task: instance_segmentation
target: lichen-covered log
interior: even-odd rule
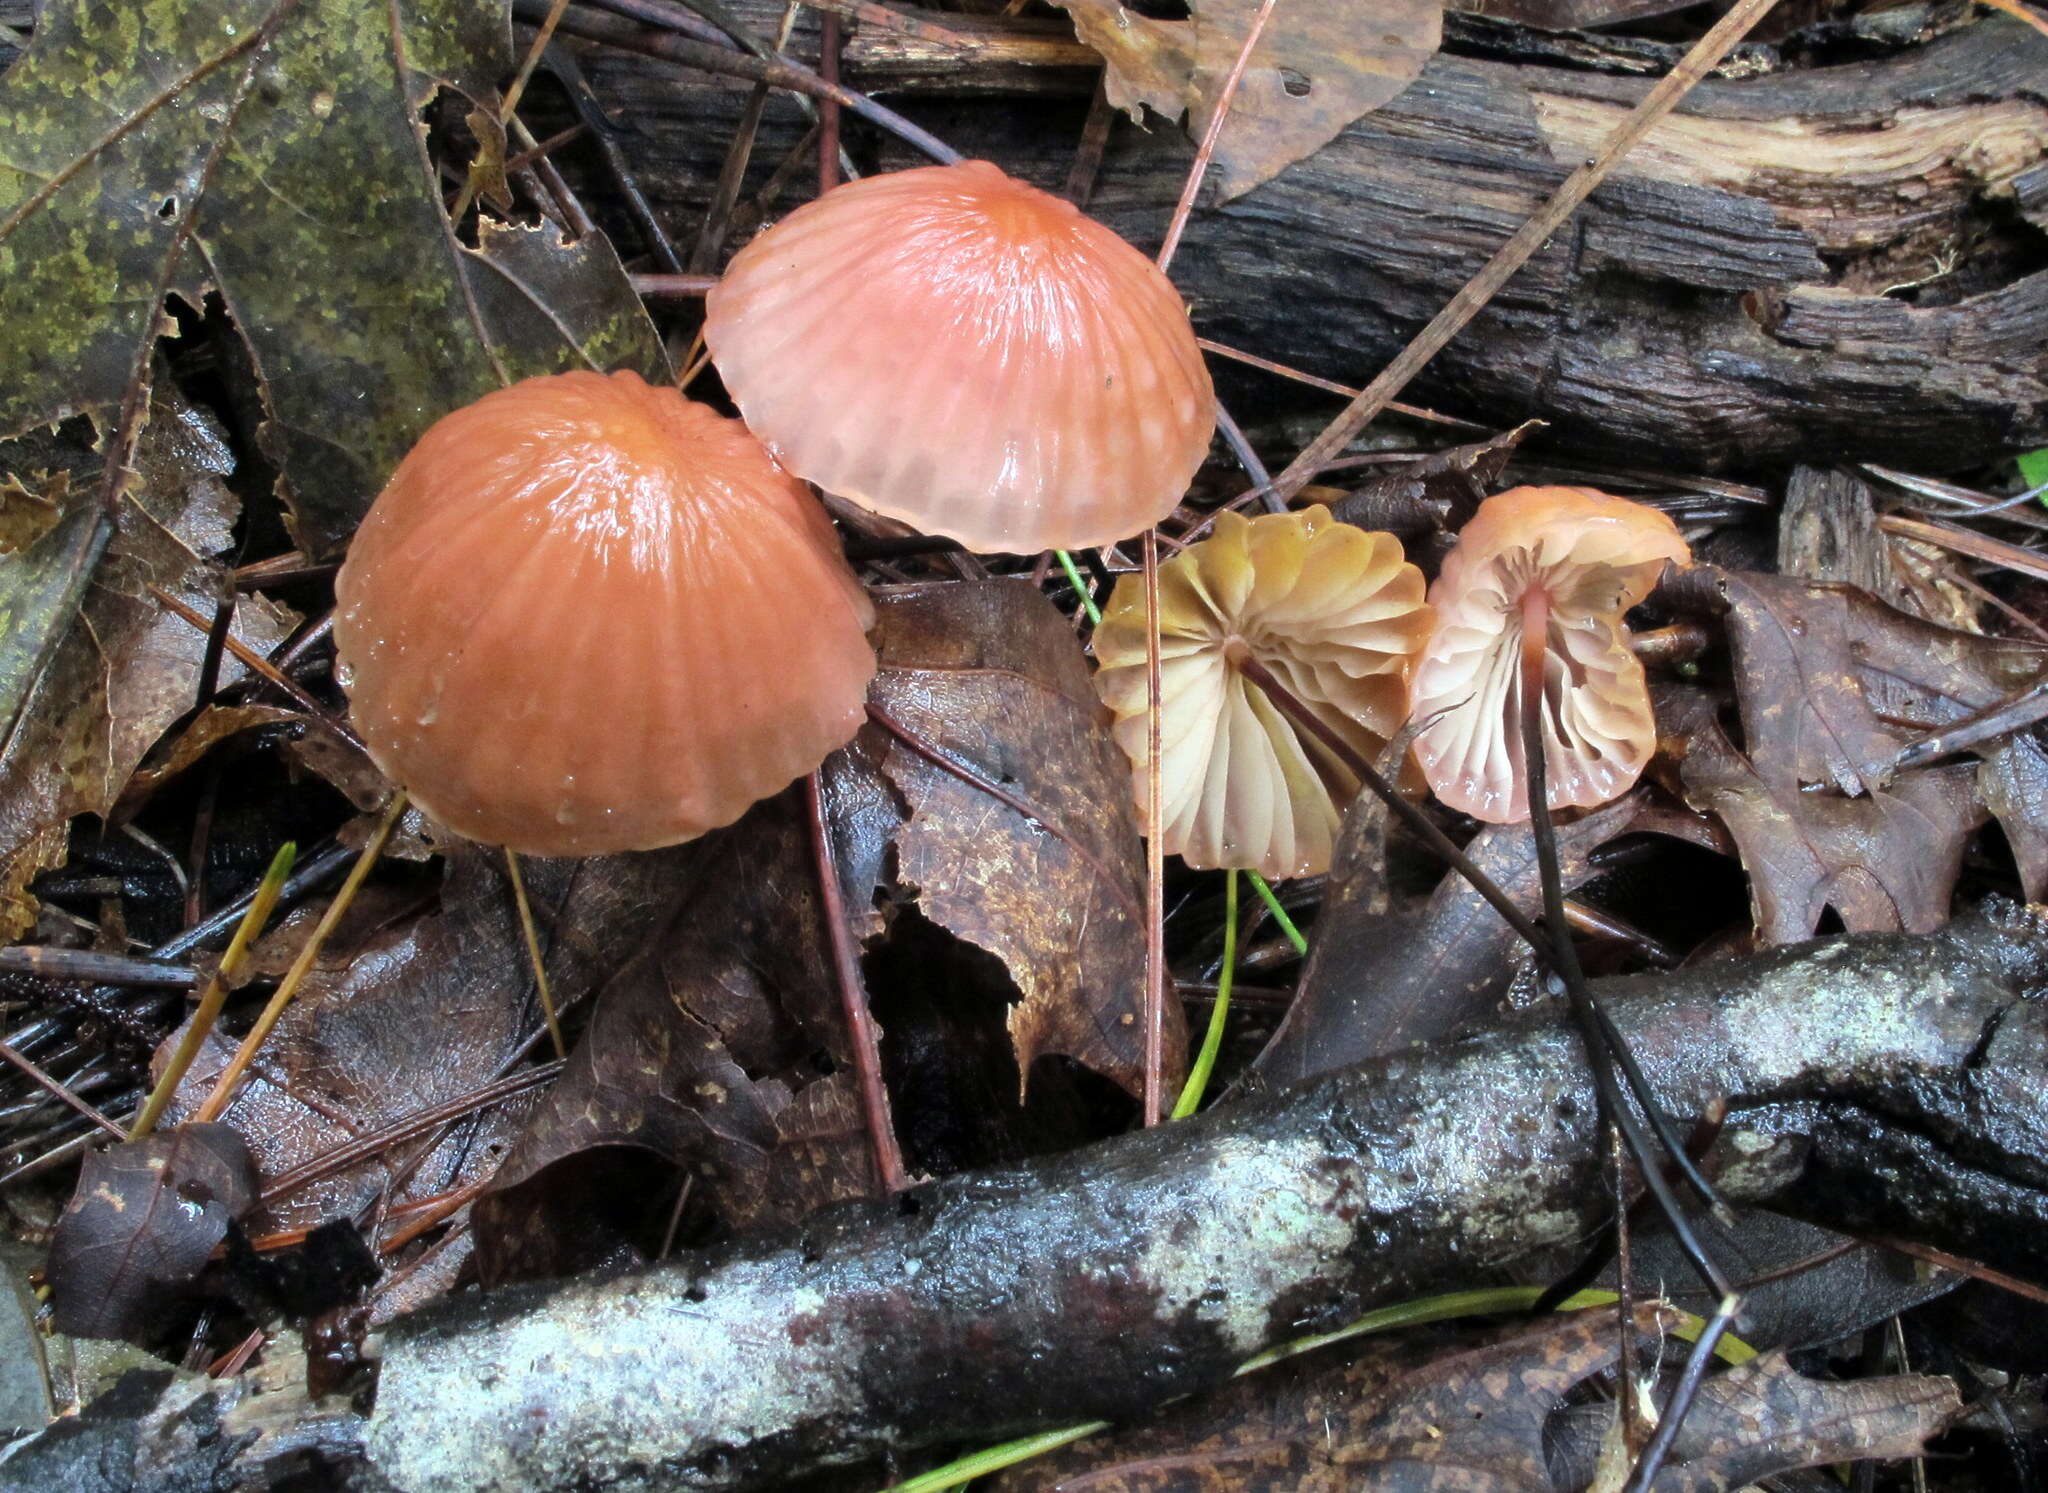
[[[1704,83],[1423,375],[1413,397],[1502,426],[1540,415],[1578,448],[1707,471],[1864,457],[1928,471],[1960,468],[2048,435],[2048,40],[1999,17],[1892,57]],[[1174,271],[1203,334],[1355,385],[1375,374],[1622,118],[1652,79],[1444,54],[1399,98],[1242,200],[1195,214]],[[985,79],[1072,61],[1035,30],[1004,47],[984,24],[956,67],[909,43],[856,46],[850,81],[879,89],[957,146],[1057,188],[1066,180],[1080,132],[1078,111],[927,101],[977,68]],[[596,47],[586,61],[598,90],[638,127],[627,153],[685,243],[700,219],[745,94],[667,65]],[[1180,131],[1155,126],[1117,126],[1091,208],[1135,241],[1151,245],[1165,229],[1191,153]],[[771,110],[750,192],[796,142],[796,113],[785,99]],[[783,198],[784,211],[810,191],[799,174]],[[884,145],[886,166],[915,164],[899,147]]]
[[[466,1296],[397,1323],[388,1333],[374,1412],[365,1425],[331,1414],[316,1425],[288,1394],[185,1393],[152,1424],[76,1422],[0,1463],[0,1486],[61,1484],[68,1454],[161,1471],[172,1457],[235,1463],[244,1478],[294,1471],[307,1444],[347,1454],[360,1486],[403,1489],[769,1488],[819,1466],[1078,1418],[1138,1416],[1167,1398],[1218,1382],[1258,1347],[1342,1323],[1373,1305],[1466,1283],[1521,1254],[1583,1235],[1602,1213],[1593,1096],[1569,1027],[1539,1024],[1400,1056],[1186,1121],[1014,1169],[952,1178],[890,1200],[835,1209],[799,1231],[630,1277]],[[2010,912],[1927,937],[1865,936],[1813,942],[1744,962],[1602,985],[1661,1097],[1681,1117],[1725,1096],[1733,1109],[1714,1156],[1730,1194],[1835,1224],[1940,1244],[2039,1277],[2048,1225],[2048,1001],[2048,919]]]

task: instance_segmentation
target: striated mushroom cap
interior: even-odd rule
[[[1326,871],[1344,810],[1361,785],[1322,745],[1298,729],[1235,665],[1249,653],[1368,759],[1379,752],[1406,716],[1408,674],[1431,625],[1423,579],[1392,536],[1335,522],[1324,507],[1254,518],[1220,512],[1213,534],[1160,566],[1163,847],[1196,867],[1253,869],[1273,879]],[[1115,735],[1134,765],[1134,788],[1142,816],[1146,811],[1148,742],[1145,597],[1139,577],[1121,579],[1095,636],[1098,693],[1116,716]]]
[[[742,249],[707,299],[705,337],[721,375],[750,427],[791,471],[872,510],[981,551],[1025,552],[1106,544],[1152,527],[1175,508],[1208,450],[1215,422],[1212,384],[1178,293],[1157,266],[1105,226],[984,161],[901,171],[844,184],[797,210]]]
[[[1622,616],[1649,593],[1669,563],[1689,564],[1689,551],[1672,520],[1655,509],[1585,488],[1524,486],[1488,498],[1462,531],[1429,593],[1437,623],[1414,682],[1412,718],[1426,722],[1414,750],[1432,790],[1449,806],[1491,823],[1518,822],[1530,815],[1521,735],[1519,678],[1524,599],[1537,587],[1549,597],[1543,724],[1548,805],[1552,808],[1598,806],[1634,784],[1653,752],[1656,732],[1643,668],[1631,651]]]
[[[589,855],[673,844],[727,823],[809,770],[856,732],[876,660],[864,634],[873,612],[814,499],[739,424],[629,372],[529,378],[437,421],[402,462],[361,526],[338,577],[334,630],[353,718],[376,764],[435,818],[466,837],[537,855]]]

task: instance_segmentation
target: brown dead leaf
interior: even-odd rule
[[[1848,1382],[1817,1381],[1794,1372],[1782,1353],[1771,1352],[1706,1380],[1673,1445],[1672,1464],[1652,1484],[1652,1493],[1722,1493],[1747,1487],[1764,1478],[1798,1469],[1859,1460],[1895,1460],[1920,1455],[1928,1439],[1962,1411],[1954,1381],[1929,1376],[1903,1375]]]
[[[1801,790],[1782,774],[1768,774],[1730,743],[1706,698],[1686,690],[1665,695],[1659,706],[1660,725],[1685,741],[1680,775],[1688,803],[1717,816],[1732,834],[1749,877],[1757,932],[1769,944],[1810,938],[1824,910],[1832,905],[1847,931],[1932,931],[1945,923],[1965,843],[1984,818],[1969,767],[1925,769],[1905,774],[1891,786],[1855,799],[1818,789]]]
[[[0,758],[0,938],[13,939],[34,923],[35,906],[23,889],[36,872],[64,861],[67,820],[79,813],[107,814],[149,745],[193,703],[206,645],[205,635],[170,613],[149,592],[157,586],[209,617],[226,589],[225,573],[207,558],[230,548],[238,504],[221,479],[234,467],[222,432],[211,418],[169,392],[158,395],[137,452],[137,476],[111,535],[71,614],[52,618],[53,647]],[[13,569],[33,566],[36,549],[64,539],[74,519],[89,520],[100,491],[99,457],[77,440],[41,435],[0,446],[0,464],[15,470],[65,471],[71,510],[28,551],[0,559],[0,594],[10,594]],[[287,637],[296,615],[260,597],[248,597],[237,608],[233,634],[255,651],[267,652]],[[229,658],[220,679],[229,684],[244,672]]]
[[[52,1240],[48,1271],[56,1330],[77,1337],[122,1338],[161,1323],[164,1296],[177,1294],[193,1282],[231,1226],[255,1201],[255,1178],[242,1136],[226,1125],[184,1126],[89,1154]]]
[[[437,908],[419,913],[406,901],[367,897],[335,933],[298,997],[275,1029],[224,1120],[245,1135],[268,1196],[250,1226],[259,1233],[308,1226],[365,1207],[391,1184],[394,1167],[431,1142],[433,1150],[390,1195],[394,1204],[444,1192],[487,1175],[508,1148],[531,1100],[520,1099],[462,1115],[449,1131],[407,1122],[440,1104],[457,1103],[498,1077],[539,1024],[528,960],[501,854],[479,846],[451,848]],[[564,1007],[586,998],[674,867],[672,855],[658,854],[584,862],[526,860],[522,867],[539,924],[555,1000]],[[217,1038],[209,1043],[173,1102],[173,1115],[189,1113],[207,1094],[229,1051]],[[259,967],[274,969],[298,950],[318,910],[308,907],[263,941]]]
[[[925,753],[891,737],[881,766],[911,814],[895,837],[899,880],[934,923],[1001,958],[1021,998],[1008,1017],[1022,1083],[1040,1055],[1066,1054],[1136,1094],[1142,1087],[1143,896],[1142,845],[1129,792],[1129,768],[1105,727],[1083,651],[1070,625],[1037,589],[1020,580],[913,587],[879,595],[875,636],[882,665],[869,698],[922,742]],[[1164,1043],[1171,1092],[1185,1048],[1184,1018],[1177,1002],[1168,1002]],[[933,754],[1000,790],[992,793],[932,760]]]
[[[1238,198],[1326,144],[1354,120],[1390,101],[1412,83],[1441,43],[1442,9],[1439,0],[1367,0],[1359,6],[1280,6],[1271,18],[1254,51],[1218,141],[1212,170],[1222,202]],[[1144,107],[1172,121],[1187,113],[1191,135],[1201,138],[1259,7],[1258,0],[1195,0],[1188,21],[1154,21],[1112,0],[1053,0],[1073,17],[1077,35],[1105,57],[1105,91],[1110,102],[1140,121]]]
[[[1490,1013],[1512,973],[1522,940],[1459,874],[1449,871],[1425,904],[1388,908],[1363,893],[1385,882],[1384,863],[1353,858],[1349,846],[1378,817],[1355,805],[1342,832],[1330,885],[1294,1003],[1257,1065],[1275,1083],[1293,1082],[1417,1044],[1443,1039]],[[1541,889],[1528,825],[1487,825],[1465,848],[1476,864],[1532,917],[1540,913]],[[1590,875],[1588,859],[1601,845],[1631,831],[1647,806],[1645,795],[1636,792],[1557,829],[1563,883],[1568,894]]]
[[[604,1153],[637,1150],[684,1169],[718,1214],[740,1225],[792,1219],[827,1201],[866,1194],[873,1185],[868,1139],[849,1086],[851,1056],[831,979],[814,864],[798,788],[758,805],[737,824],[669,852],[663,899],[642,925],[643,938],[602,990],[589,1026],[561,1078],[476,1207],[479,1259],[486,1281],[555,1273],[610,1256],[631,1241],[615,1196],[601,1195],[620,1172]]]

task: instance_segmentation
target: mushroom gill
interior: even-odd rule
[[[1298,729],[1241,670],[1243,659],[1255,660],[1356,749],[1370,758],[1394,735],[1406,713],[1408,673],[1430,626],[1423,579],[1392,536],[1338,523],[1320,506],[1247,519],[1230,511],[1218,514],[1213,534],[1160,566],[1163,848],[1197,867],[1249,869],[1277,879],[1326,871],[1343,811],[1361,785],[1328,749]],[[1134,576],[1119,584],[1095,636],[1098,692],[1116,716],[1115,735],[1131,760],[1141,817],[1146,800],[1148,740],[1144,593]]]
[[[1668,516],[1643,505],[1585,488],[1524,486],[1489,497],[1465,527],[1429,592],[1437,622],[1414,680],[1412,716],[1421,727],[1414,752],[1439,800],[1484,821],[1508,823],[1528,818],[1528,779],[1522,745],[1520,674],[1525,636],[1543,651],[1542,727],[1549,808],[1590,807],[1612,800],[1636,781],[1655,747],[1655,725],[1643,669],[1631,651],[1623,616],[1649,593],[1669,564],[1689,564],[1689,549]]]

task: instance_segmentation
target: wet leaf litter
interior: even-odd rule
[[[1294,174],[1437,68],[1443,13],[1393,5],[1356,36],[1281,4],[1153,14],[851,6],[823,33],[808,10],[617,5],[445,4],[362,20],[316,4],[169,7],[135,28],[69,3],[0,17],[0,115],[20,125],[0,148],[0,705],[0,847],[12,961],[0,968],[0,1189],[58,1342],[125,1339],[247,1406],[330,1405],[335,1468],[371,1456],[382,1328],[536,1280],[631,1292],[632,1272],[800,1240],[802,1270],[831,1268],[868,1199],[891,1194],[907,1229],[954,1184],[1033,1218],[1035,1179],[1092,1144],[1142,1192],[1208,1143],[1148,1115],[1211,1109],[1220,1136],[1290,1083],[1437,1045],[1551,1021],[1592,973],[1655,982],[1816,936],[1947,933],[1986,916],[2024,951],[2044,873],[2041,521],[2006,450],[1962,468],[1930,441],[1927,477],[1813,522],[1816,485],[1777,466],[1613,465],[1471,396],[1344,425],[1291,515],[1272,481],[1374,368],[1321,366],[1299,383],[1284,337],[1248,350],[1195,342],[1232,308],[1183,298],[1149,254],[1206,278],[1202,225],[1292,199]],[[1718,1487],[1866,1458],[1993,1467],[2037,1408],[2008,1351],[1923,1311],[1866,1317],[1876,1286],[1837,1272],[1795,1369],[1738,1309],[1744,1282],[1861,1250],[1926,1261],[2032,1312],[2028,1265],[1993,1208],[1932,1240],[1829,1233],[1792,1261],[1752,1259],[1706,1174],[1691,1201],[1640,1195],[1650,1156],[1614,1147],[1582,1177],[1594,1234],[1507,1250],[1388,1349],[1328,1344],[1306,1371],[1184,1399],[1166,1360],[1130,1365],[1124,1429],[1028,1465],[1072,1431],[1050,1406],[1012,1423],[996,1385],[951,1439],[887,1469],[745,1446],[672,1468],[674,1486],[741,1487],[768,1465],[866,1488],[994,1473],[1035,1486]],[[687,172],[635,140],[614,8],[697,72],[756,92]],[[670,477],[672,431],[604,408],[555,448],[571,385],[655,394],[748,447],[777,483]],[[954,105],[862,91],[863,45],[957,39],[978,26],[986,91]],[[1666,536],[1640,555],[1589,530],[1483,538],[1520,492],[1587,491]],[[368,541],[416,441],[531,393],[532,403],[419,484],[423,537]],[[1180,205],[1133,230],[1126,193],[1142,104],[1195,146]],[[1199,1190],[1109,1276],[1232,1281],[1239,1250],[1202,1258]],[[1024,39],[1066,25],[1104,57],[1099,96],[1051,105]],[[429,671],[387,697],[479,767],[455,777],[372,719],[382,668]],[[1402,595],[1362,597],[1301,544],[1244,540],[1295,531],[1369,550]],[[1740,1059],[1694,1108],[1663,1116],[1666,1158],[1713,1151]],[[1658,1305],[1657,1248],[1729,1288],[1697,1317]],[[448,494],[525,445],[532,518],[484,481],[470,522]],[[1676,58],[1667,105],[1764,13],[1755,0]],[[639,587],[518,603],[535,628],[495,641],[520,584],[610,576]],[[815,703],[832,650],[859,656],[809,733],[762,713],[777,692]],[[739,251],[707,306],[670,238]],[[1013,154],[961,165],[943,136],[1000,119]],[[1076,1324],[1124,1299],[1107,1277],[1056,1282]],[[1500,781],[1461,799],[1437,767],[1449,738]],[[345,552],[425,621],[359,610]],[[1276,1305],[1240,1356],[1334,1324]],[[973,1363],[974,1314],[963,1338],[903,1343],[906,1362]],[[1041,1351],[1097,1385],[1100,1355],[1062,1330]],[[1544,743],[1554,828],[1523,792],[1528,742]],[[1474,609],[1453,583],[1505,553],[1512,573]],[[1835,1176],[1887,1176],[1875,1154],[1817,1141]],[[701,541],[731,568],[685,584],[670,557]],[[1350,1201],[1332,1207],[1353,1252],[1386,1233]],[[1514,17],[1508,55],[1558,61],[1535,22]],[[995,1296],[977,1305],[993,1342],[1033,1304]],[[1446,676],[1499,621],[1481,685]],[[806,210],[818,161],[859,175]],[[876,226],[828,227],[860,203],[897,204]],[[656,811],[646,834],[562,839]],[[1131,244],[1075,208],[1102,192]],[[140,1480],[165,1449],[142,1436],[123,1454]],[[530,718],[558,732],[549,756],[511,730]],[[1735,1195],[1788,1202],[1735,1166]],[[122,1140],[153,1090],[157,1129]]]

